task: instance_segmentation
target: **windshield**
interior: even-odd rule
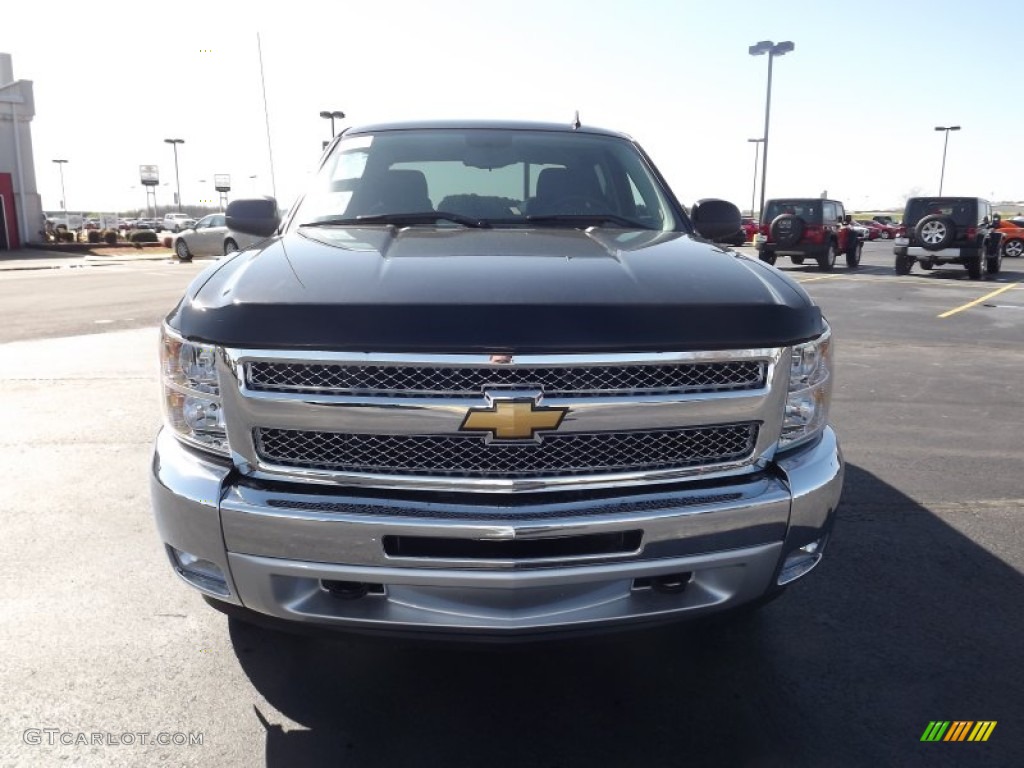
[[[531,227],[602,226],[635,229],[672,230],[680,226],[660,185],[636,147],[627,140],[611,136],[539,130],[473,129],[399,129],[342,138],[319,172],[292,219],[293,226],[347,224],[455,227],[470,226],[505,227]]]
[[[821,223],[822,217],[822,200],[771,200],[766,205],[764,221],[770,222],[780,215],[785,214],[795,215],[810,223]]]
[[[904,219],[905,224],[912,227],[923,217],[929,215],[939,215],[951,217],[955,223],[962,225],[972,225],[977,223],[977,202],[968,198],[911,198],[907,204]]]

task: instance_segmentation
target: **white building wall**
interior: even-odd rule
[[[43,218],[41,198],[37,189],[31,133],[31,122],[35,113],[32,81],[14,79],[11,55],[0,52],[0,173],[10,173],[13,181],[19,233],[22,243],[39,241]]]

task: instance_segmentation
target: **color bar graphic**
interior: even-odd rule
[[[920,741],[940,741],[950,725],[950,721],[930,721],[924,733],[921,737]]]
[[[981,742],[989,739],[998,721],[930,721],[920,739],[923,742],[952,741],[958,742],[967,741]]]
[[[998,721],[979,721],[971,732],[968,741],[987,741]]]

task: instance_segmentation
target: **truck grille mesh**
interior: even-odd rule
[[[751,457],[757,440],[757,423],[737,424],[651,431],[548,435],[540,442],[486,443],[479,437],[432,435],[374,435],[266,428],[254,429],[255,448],[261,460],[273,464],[308,469],[359,473],[484,478],[531,478],[585,474],[663,470],[738,461]]]
[[[546,397],[620,396],[642,394],[675,394],[759,389],[765,386],[767,369],[765,361],[740,361],[657,364],[556,366],[454,366],[444,367],[411,365],[300,363],[257,361],[247,363],[246,382],[253,391],[393,397],[437,397],[454,398],[478,396],[486,389],[498,387],[543,390]]]

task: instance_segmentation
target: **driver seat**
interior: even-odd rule
[[[419,170],[388,170],[372,181],[368,189],[361,190],[360,198],[368,214],[384,214],[433,212],[433,206],[428,194],[428,188],[424,174]]]
[[[592,174],[566,168],[546,168],[539,173],[537,180],[536,195],[530,200],[529,213],[533,215],[570,214],[584,212],[577,209],[579,205],[564,206],[566,199],[581,199],[603,201],[603,196]]]

